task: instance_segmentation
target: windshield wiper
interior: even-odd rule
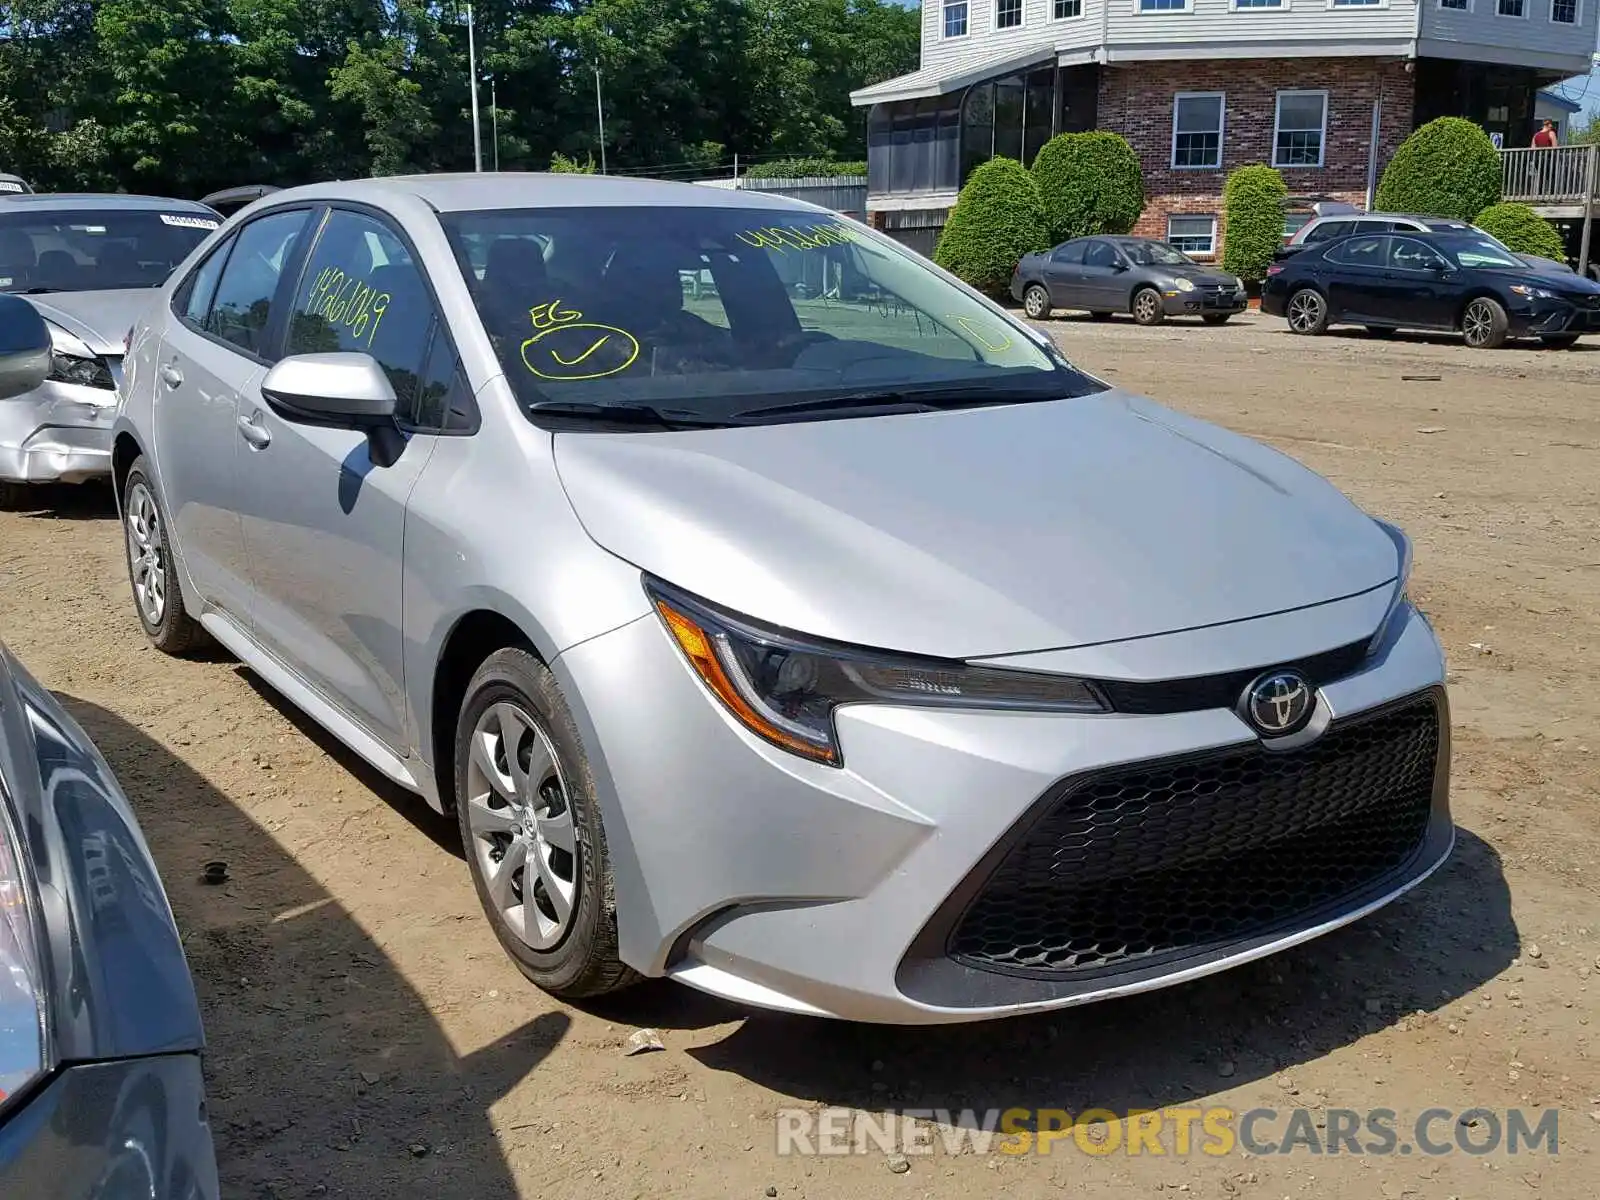
[[[968,388],[919,389],[868,391],[744,410],[733,414],[733,420],[740,421],[772,416],[802,415],[840,410],[867,409],[909,409],[913,411],[931,412],[953,408],[1011,404],[1063,398],[1053,391],[996,390],[991,383]]]
[[[530,414],[572,418],[671,429],[725,427],[730,422],[674,410],[663,410],[640,403],[605,403],[547,400],[530,403],[525,406]]]

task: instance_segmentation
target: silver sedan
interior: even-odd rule
[[[279,191],[235,215],[182,266],[134,334],[115,432],[114,467],[137,617],[155,646],[175,654],[210,636],[378,770],[458,818],[474,884],[501,944],[532,981],[563,998],[587,997],[662,975],[737,1001],[791,1012],[898,1023],[963,1021],[1083,1003],[1190,979],[1302,942],[1366,914],[1427,877],[1450,851],[1448,711],[1440,644],[1406,596],[1409,542],[1287,456],[1113,387],[1074,366],[1047,337],[886,237],[827,211],[777,197],[606,177],[475,174],[345,182]]]
[[[48,380],[25,395],[0,402],[0,508],[26,503],[32,494],[26,485],[48,482],[75,483],[109,474],[111,425],[127,336],[137,316],[171,272],[221,222],[216,212],[186,201],[123,195],[68,194],[15,194],[0,196],[0,291],[26,296],[46,319],[55,350]]]

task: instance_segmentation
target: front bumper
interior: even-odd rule
[[[99,1200],[110,1197],[145,1197],[151,1200],[215,1200],[220,1194],[211,1130],[205,1105],[200,1057],[194,1053],[65,1067],[0,1124],[0,1197],[50,1197],[54,1200]]]
[[[24,396],[0,401],[0,481],[76,483],[111,474],[112,425],[117,411],[116,392],[51,381]]]
[[[1257,924],[1188,954],[1153,961],[1134,958],[1096,974],[1017,973],[976,967],[953,954],[947,932],[971,893],[987,880],[993,858],[1037,818],[1039,805],[1067,780],[1134,764],[1261,745],[1227,706],[1152,715],[1061,715],[851,706],[836,713],[845,766],[836,769],[800,760],[753,737],[711,700],[653,616],[573,648],[553,663],[590,752],[615,873],[622,957],[647,975],[666,975],[738,1002],[808,1014],[890,1023],[956,1022],[1064,1007],[1181,982],[1270,954],[1359,918],[1425,879],[1447,856],[1454,836],[1448,808],[1448,726],[1440,646],[1423,618],[1407,607],[1369,659],[1319,690],[1320,719],[1338,724],[1406,698],[1438,697],[1439,739],[1415,845],[1405,859],[1286,919]],[[1305,646],[1344,645],[1371,610],[1344,602],[1212,633],[1149,639],[1126,657],[1128,678],[1157,679],[1136,659],[1166,653],[1175,677],[1298,660]],[[1210,653],[1228,660],[1195,668]]]
[[[1247,294],[1242,290],[1213,291],[1198,287],[1195,291],[1186,293],[1175,290],[1167,290],[1162,293],[1164,310],[1168,316],[1232,315],[1245,311],[1248,306]]]
[[[1521,309],[1512,311],[1513,331],[1533,336],[1545,336],[1580,335],[1588,333],[1600,333],[1600,304],[1590,308],[1586,302],[1582,307],[1563,298],[1534,300]]]

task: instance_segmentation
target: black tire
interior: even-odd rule
[[[0,512],[17,512],[29,510],[35,506],[36,500],[35,488],[27,484],[10,481],[0,481]]]
[[[1105,310],[1091,310],[1089,314],[1091,319],[1098,322],[1103,322],[1111,320],[1113,313]]]
[[[1327,330],[1330,318],[1330,310],[1326,299],[1316,289],[1307,287],[1299,289],[1291,295],[1284,311],[1291,333],[1304,336],[1320,335]]]
[[[123,486],[122,521],[126,561],[137,615],[147,637],[158,650],[170,655],[182,655],[206,639],[203,629],[188,613],[176,564],[171,552],[167,516],[142,456],[135,460]],[[150,567],[161,572],[162,601],[158,611],[152,611],[148,602],[149,573],[145,575],[147,591],[141,594],[137,554],[140,524],[144,529],[144,543],[154,555]]]
[[[1152,287],[1141,287],[1134,292],[1130,302],[1130,311],[1137,324],[1148,327],[1159,325],[1167,318],[1159,290]]]
[[[1509,319],[1505,309],[1497,300],[1487,296],[1480,296],[1469,301],[1463,311],[1460,324],[1468,348],[1488,350],[1501,348],[1507,340]]]
[[[637,982],[640,976],[619,959],[614,882],[590,767],[570,711],[552,674],[542,662],[522,648],[506,648],[492,654],[473,674],[456,724],[454,797],[462,838],[477,895],[502,947],[528,979],[547,993],[565,1000],[589,998],[613,992]],[[529,946],[496,907],[484,871],[484,855],[492,853],[490,841],[472,828],[470,782],[472,740],[479,725],[497,705],[508,705],[535,722],[552,749],[556,793],[569,813],[577,852],[568,866],[576,887],[568,921],[554,944],[543,950]],[[518,885],[519,897],[527,908],[529,895]]]
[[[1567,350],[1572,348],[1578,343],[1580,335],[1569,334],[1553,335],[1541,338],[1542,344],[1547,348],[1554,350]]]
[[[1215,326],[1222,326],[1227,324],[1231,318],[1232,314],[1202,314],[1202,320],[1206,325]]]
[[[1035,320],[1043,320],[1048,319],[1053,308],[1048,290],[1042,284],[1030,284],[1024,289],[1023,298],[1024,311],[1029,318]]]

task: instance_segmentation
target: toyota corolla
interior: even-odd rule
[[[750,1005],[877,1022],[957,1022],[1077,1004],[1195,978],[1305,941],[1372,911],[1427,877],[1450,851],[1447,706],[1440,644],[1407,597],[1408,540],[1287,456],[1104,383],[1068,360],[1049,339],[890,239],[838,215],[781,198],[640,180],[478,174],[354,181],[278,191],[234,216],[183,264],[133,336],[113,455],[135,610],[154,645],[175,654],[210,636],[377,769],[458,818],[473,882],[501,944],[533,982],[567,999],[662,975]]]

